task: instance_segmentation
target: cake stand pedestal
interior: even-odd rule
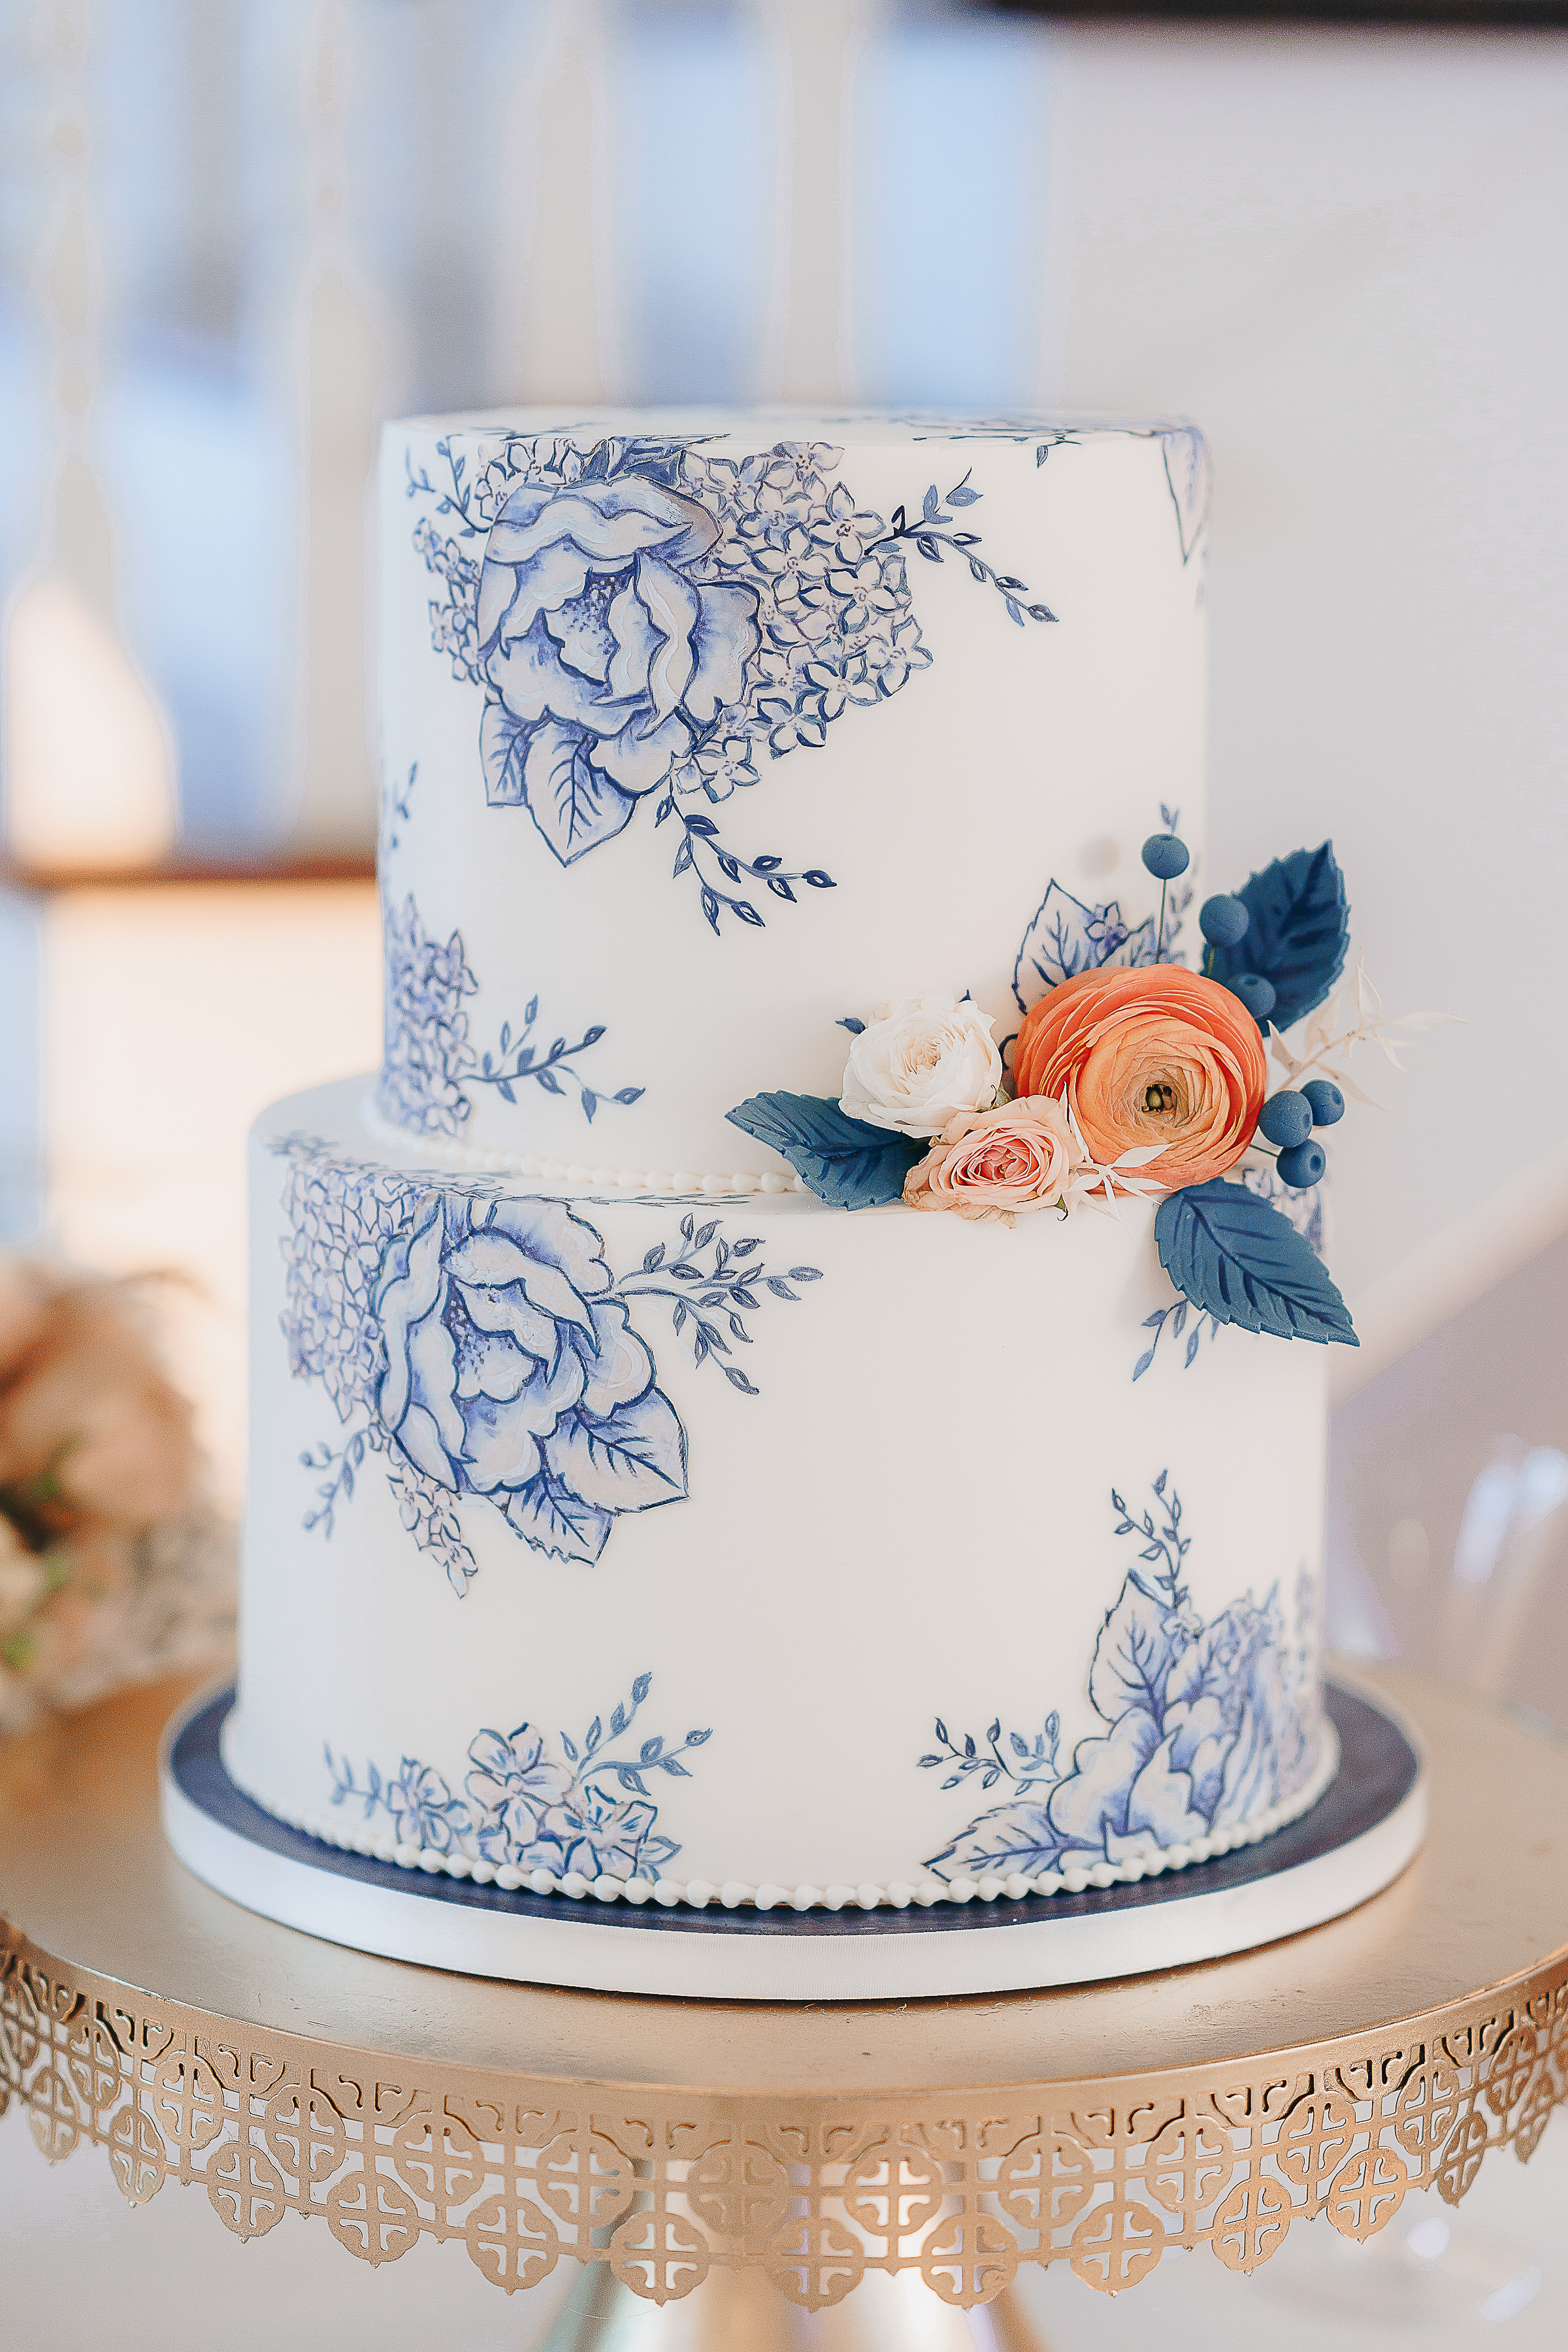
[[[1032,2341],[1006,2291],[1021,2265],[1064,2262],[1097,2289],[1135,2286],[1171,2248],[1207,2245],[1228,2268],[1251,2272],[1310,2217],[1358,2241],[1384,2227],[1414,2189],[1461,2199],[1490,2148],[1529,2156],[1568,2085],[1568,1750],[1479,1700],[1384,1666],[1355,1675],[1413,1717],[1429,1749],[1430,1835],[1397,1881],[1349,1915],[1262,1949],[1128,1982],[900,2004],[765,2005],[616,1997],[464,1978],[348,1951],[253,1916],[198,1883],[168,1853],[157,1822],[157,1735],[184,1689],[132,1693],[0,1751],[0,2100],[18,2098],[47,2158],[98,2145],[131,2201],[147,2201],[170,2180],[202,2185],[219,2221],[242,2240],[271,2231],[289,2212],[319,2213],[346,2252],[375,2265],[400,2258],[423,2233],[457,2241],[498,2288],[529,2289],[567,2261],[585,2265],[552,2345],[945,2343]]]

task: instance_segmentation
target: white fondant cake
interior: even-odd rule
[[[1001,1045],[1031,1008],[1081,974],[1196,961],[1193,866],[1162,887],[1139,859],[1149,835],[1202,840],[1204,445],[1189,426],[638,415],[430,420],[389,428],[384,462],[386,1057],[383,1071],[278,1105],[254,1138],[252,1428],[240,1701],[224,1733],[231,1778],[272,1813],[342,1845],[518,1889],[678,1903],[900,1904],[1057,1891],[1175,1867],[1267,1834],[1310,1805],[1334,1767],[1317,1679],[1326,1352],[1216,1321],[1172,1289],[1139,1176],[1155,1154],[1095,1148],[1088,1097],[1034,1095],[1022,1194],[990,1160],[906,1206],[898,1188],[949,1109],[994,1100]],[[1142,1110],[1210,1135],[1227,1084],[1255,1122],[1261,1092],[1223,1020],[1189,1075],[1139,1089]],[[752,1098],[772,1087],[826,1143],[784,1157]],[[1247,1162],[1224,1196],[1268,1194],[1313,1232],[1317,1200]]]

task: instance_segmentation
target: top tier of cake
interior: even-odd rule
[[[725,1120],[728,1108],[763,1087],[837,1096],[849,1021],[901,994],[972,992],[1005,1035],[1046,984],[1105,955],[1108,930],[1121,934],[1119,961],[1152,961],[1159,892],[1139,861],[1145,836],[1169,825],[1197,851],[1203,818],[1205,444],[1193,426],[1152,422],[941,421],[768,413],[514,413],[396,423],[383,448],[383,876],[388,1030],[379,1112],[445,1155],[704,1177],[777,1175],[777,1157]],[[1166,954],[1193,891],[1191,872],[1168,901]]]

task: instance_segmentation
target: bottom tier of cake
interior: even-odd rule
[[[1211,1326],[1184,1312],[1156,1259],[1150,1206],[989,1225],[892,1208],[846,1215],[797,1192],[691,1199],[556,1188],[483,1167],[459,1173],[371,1133],[359,1080],[294,1097],[264,1118],[254,1139],[250,1489],[245,1538],[240,1701],[223,1731],[226,1771],[268,1812],[342,1847],[504,1887],[674,1904],[899,1905],[1082,1888],[1178,1867],[1261,1838],[1310,1805],[1334,1768],[1317,1675],[1326,1403],[1324,1350]]]

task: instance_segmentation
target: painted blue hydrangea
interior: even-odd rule
[[[1146,1857],[1252,1818],[1300,1789],[1313,1767],[1315,1706],[1307,1629],[1311,1591],[1304,1577],[1296,1594],[1297,1624],[1288,1629],[1276,1585],[1260,1603],[1246,1594],[1205,1623],[1182,1580],[1191,1539],[1183,1531],[1181,1504],[1165,1471],[1153,1483],[1153,1507],[1135,1516],[1113,1492],[1117,1536],[1137,1540],[1140,1555],[1102,1622],[1089,1669],[1089,1697],[1104,1727],[1079,1741],[1065,1766],[1058,1759],[1058,1717],[1053,1714],[1033,1742],[994,1723],[983,1738],[952,1736],[938,1719],[939,1749],[920,1759],[922,1769],[946,1769],[944,1786],[1006,1787],[1003,1801],[972,1820],[928,1864],[942,1879],[1037,1874]]]
[[[574,1873],[591,1883],[603,1876],[658,1878],[680,1849],[676,1841],[656,1830],[659,1809],[651,1790],[660,1774],[679,1780],[691,1777],[682,1759],[708,1742],[710,1729],[693,1729],[675,1746],[658,1735],[620,1748],[652,1686],[651,1674],[635,1679],[628,1700],[616,1703],[606,1721],[596,1716],[581,1740],[524,1722],[508,1733],[484,1728],[469,1743],[461,1796],[441,1772],[412,1757],[403,1758],[396,1775],[384,1775],[373,1761],[360,1780],[347,1761],[325,1748],[333,1805],[359,1804],[365,1821],[384,1814],[400,1844],[526,1871],[546,1870],[562,1879]]]
[[[687,1433],[658,1381],[653,1351],[631,1319],[637,1301],[658,1301],[698,1366],[714,1361],[738,1393],[759,1393],[735,1355],[752,1338],[748,1319],[768,1298],[796,1302],[820,1270],[802,1265],[770,1272],[756,1236],[728,1237],[720,1219],[683,1214],[676,1242],[652,1245],[631,1274],[616,1278],[597,1228],[562,1201],[505,1192],[500,1180],[447,1181],[340,1157],[319,1140],[297,1135],[278,1147],[287,1159],[284,1331],[291,1373],[324,1388],[344,1435],[301,1456],[321,1481],[304,1526],[330,1534],[368,1458],[381,1457],[405,1526],[462,1593],[477,1565],[462,1533],[461,1508],[479,1502],[494,1508],[531,1548],[578,1563],[598,1559],[618,1517],[681,1499],[687,1492]]]
[[[388,903],[384,914],[384,1049],[377,1093],[378,1106],[388,1118],[420,1134],[457,1136],[472,1108],[461,1081],[475,1063],[465,1004],[479,985],[467,961],[463,940],[457,929],[445,943],[428,938],[414,898],[409,893],[400,908]]]

